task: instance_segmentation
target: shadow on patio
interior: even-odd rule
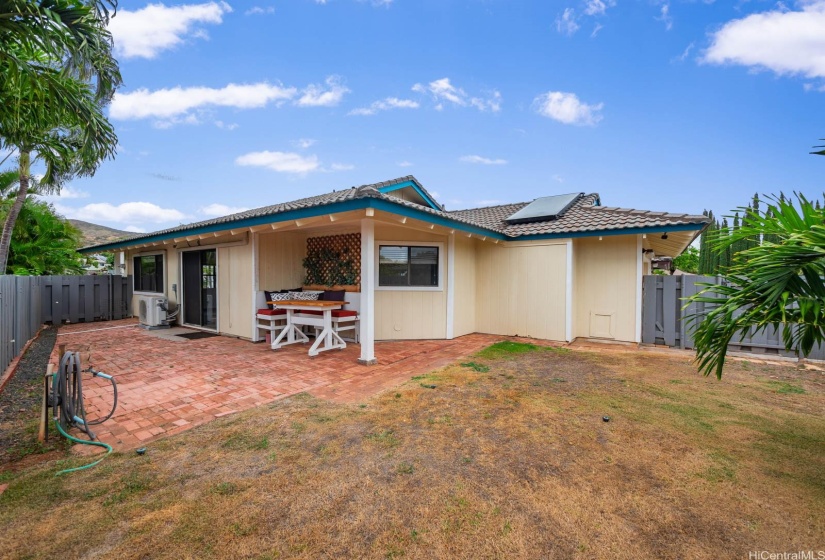
[[[359,402],[409,379],[449,364],[505,337],[475,334],[451,340],[419,340],[376,343],[377,366],[358,365],[359,346],[353,343],[343,350],[326,352],[311,359],[307,354],[307,346],[299,344],[272,351],[268,345],[222,336],[191,340],[163,336],[163,331],[146,332],[133,319],[99,324],[74,324],[60,327],[57,344],[66,343],[66,350],[89,349],[92,362],[83,364],[115,376],[120,391],[116,415],[96,429],[99,439],[121,450],[131,449],[159,437],[175,434],[216,418],[303,392],[338,402]],[[84,392],[88,417],[98,418],[111,408],[111,388],[100,379],[84,376]],[[56,347],[51,362],[58,362]]]

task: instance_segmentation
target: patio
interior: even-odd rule
[[[273,351],[264,343],[254,344],[245,340],[223,336],[192,340],[164,336],[163,331],[146,331],[138,327],[136,319],[98,323],[60,326],[57,344],[65,343],[68,351],[89,347],[92,367],[115,376],[118,383],[119,401],[115,416],[95,429],[98,438],[120,450],[132,449],[157,438],[178,433],[217,418],[306,391],[317,397],[344,403],[359,402],[405,381],[453,362],[506,337],[474,334],[451,340],[425,340],[380,342],[375,345],[379,365],[363,366],[356,362],[360,352],[359,344],[349,344],[345,350],[327,352],[313,358],[307,357],[306,346],[299,344]],[[84,392],[89,418],[97,418],[111,408],[111,387],[103,380],[84,376]],[[51,361],[57,363],[57,346]]]

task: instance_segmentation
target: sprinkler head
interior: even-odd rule
[[[603,416],[603,419],[602,417],[603,422],[608,422],[610,421],[610,417],[608,416]]]
[[[147,449],[146,447],[144,447],[136,449],[136,453],[139,455],[143,455],[146,453]]]

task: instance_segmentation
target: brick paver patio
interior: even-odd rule
[[[266,343],[255,343],[223,336],[187,341],[166,339],[140,329],[133,319],[103,323],[60,326],[57,343],[66,343],[68,350],[90,349],[92,367],[115,376],[119,391],[119,403],[114,417],[95,428],[99,439],[121,450],[132,449],[156,438],[177,433],[220,417],[305,391],[318,397],[341,402],[358,402],[419,375],[449,364],[505,337],[475,334],[447,340],[376,342],[377,366],[358,365],[359,346],[351,344],[345,350],[325,352],[314,358],[307,357],[307,346],[296,344],[273,352]],[[84,376],[84,395],[89,418],[98,418],[111,408],[111,387],[102,380]],[[57,346],[51,361],[57,364]]]

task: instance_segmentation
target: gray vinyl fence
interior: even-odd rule
[[[41,326],[42,301],[39,296],[43,281],[43,277],[33,277],[6,275],[0,275],[0,375],[22,350],[25,345],[35,334]],[[31,297],[35,293],[39,297]]]
[[[685,308],[686,299],[704,289],[703,283],[717,284],[723,281],[719,278],[708,276],[684,275],[645,275],[643,281],[642,330],[642,342],[692,350],[695,346],[692,334],[696,322],[689,322],[687,318],[697,314],[701,316],[710,310],[707,304],[692,303]],[[758,333],[750,331],[740,340],[739,336],[735,336],[729,347],[730,351],[797,358],[796,354],[785,351],[781,329],[770,328]],[[808,358],[821,360],[825,359],[825,347],[814,348]]]
[[[0,374],[7,367],[44,323],[60,324],[64,322],[76,323],[125,318],[131,315],[132,277],[104,275],[98,276],[25,276],[2,275],[0,279]]]

